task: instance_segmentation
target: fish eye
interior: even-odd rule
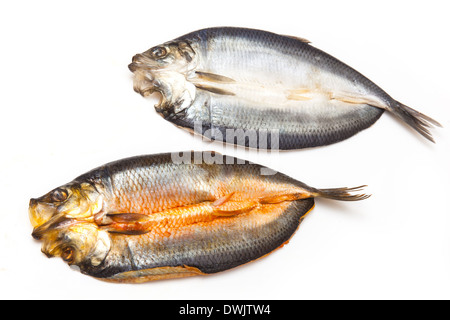
[[[151,50],[151,55],[155,58],[162,58],[166,56],[167,54],[167,50],[163,47],[156,47]]]
[[[66,247],[62,252],[61,254],[61,258],[66,262],[70,263],[73,262],[74,256],[74,251],[72,247]]]
[[[67,199],[68,198],[68,194],[66,190],[59,188],[55,190],[54,190],[51,196],[52,200],[55,202],[61,202]]]

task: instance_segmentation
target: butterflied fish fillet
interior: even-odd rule
[[[374,83],[355,70],[326,53],[312,46],[304,39],[250,29],[225,27],[199,30],[152,48],[134,56],[129,68],[135,74],[134,90],[146,96],[157,90],[163,96],[156,109],[167,120],[178,126],[201,134],[209,138],[235,144],[258,148],[297,149],[331,144],[345,139],[370,126],[387,110],[428,139],[434,141],[428,129],[433,126],[441,126],[435,120],[395,100]]]
[[[83,273],[105,280],[124,282],[135,282],[214,273],[232,268],[262,257],[287,243],[305,216],[314,207],[314,198],[321,197],[337,200],[351,201],[365,199],[367,195],[357,193],[362,187],[352,188],[318,189],[259,165],[238,159],[208,152],[188,152],[181,154],[164,154],[134,157],[107,164],[85,174],[39,198],[30,200],[30,219],[34,228],[33,237],[42,241],[42,250],[48,257],[59,256],[70,264],[79,266]]]

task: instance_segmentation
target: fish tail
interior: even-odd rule
[[[394,102],[389,110],[395,114],[399,118],[427,139],[434,143],[435,142],[428,128],[432,128],[433,126],[442,127],[440,123],[433,119],[399,102],[394,100]]]
[[[360,186],[352,188],[345,188],[347,187],[342,188],[320,189],[316,191],[317,196],[335,200],[346,201],[357,201],[366,199],[371,196],[363,193],[353,194],[355,192],[361,191],[367,185],[362,185],[364,186]]]

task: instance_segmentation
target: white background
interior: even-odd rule
[[[361,1],[225,1],[86,1],[68,2],[42,1],[3,1],[0,5],[0,91],[1,124],[0,193],[2,210],[0,214],[0,298],[119,299],[413,299],[450,298],[450,225],[449,192],[450,164],[449,49],[448,32],[450,28],[446,1],[379,1],[372,3]],[[40,251],[40,243],[32,239],[28,213],[28,200],[37,197],[93,168],[110,161],[134,155],[184,150],[188,149],[220,151],[266,165],[316,187],[323,188],[367,184],[372,197],[365,201],[348,203],[317,199],[315,210],[308,216],[289,244],[269,256],[244,266],[212,276],[163,281],[137,285],[105,283],[72,270],[59,259],[47,259]],[[209,26],[236,26],[257,28],[307,38],[316,46],[347,63],[377,83],[396,99],[440,121],[445,128],[432,130],[437,144],[430,143],[386,113],[370,128],[343,142],[331,146],[270,155],[203,141],[163,120],[154,110],[155,98],[144,99],[132,90],[132,76],[127,67],[134,54],[191,31]]]

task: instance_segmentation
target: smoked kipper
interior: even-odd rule
[[[229,27],[220,27],[199,30],[164,43],[134,56],[129,68],[134,74],[134,90],[144,96],[159,91],[162,100],[154,107],[164,118],[178,126],[211,139],[260,149],[298,149],[332,144],[350,137],[375,123],[386,110],[408,125],[429,140],[433,141],[429,128],[440,125],[437,121],[397,101],[363,75],[330,55],[314,47],[305,39],[258,30]]]
[[[287,243],[306,215],[314,207],[314,198],[321,197],[336,200],[352,201],[366,199],[368,195],[358,193],[363,187],[350,188],[316,189],[285,175],[257,164],[212,152],[186,152],[140,156],[121,160],[101,166],[48,193],[40,198],[30,200],[29,213],[35,239],[42,241],[42,252],[49,257],[59,256],[71,265],[77,265],[82,273],[105,280],[120,282],[142,282],[153,280],[215,273],[241,265],[264,256]]]

